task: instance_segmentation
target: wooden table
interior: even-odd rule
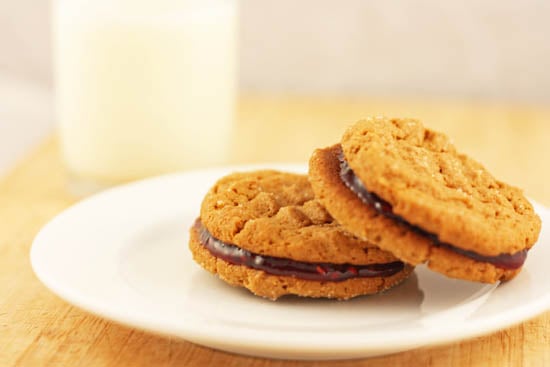
[[[75,308],[56,297],[41,285],[31,271],[28,254],[31,243],[38,230],[55,215],[76,201],[65,189],[65,179],[56,141],[52,138],[41,145],[0,182],[0,366],[244,366],[332,366],[336,363],[265,360],[234,355],[205,348],[178,339],[161,337],[106,321]],[[463,151],[470,153],[486,164],[496,176],[524,188],[529,196],[549,206],[550,110],[524,106],[453,103],[441,101],[387,101],[371,99],[256,97],[242,98],[230,162],[306,161],[314,147],[336,143],[346,125],[363,116],[374,114],[420,117],[431,126],[449,133]],[[550,312],[533,320],[491,335],[451,345],[421,349],[389,356],[357,361],[339,362],[343,366],[529,366],[550,366]]]

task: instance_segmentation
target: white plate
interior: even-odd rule
[[[193,261],[187,247],[188,229],[198,214],[201,200],[208,188],[221,176],[232,171],[259,168],[252,165],[214,169],[160,177],[109,190],[78,203],[53,219],[37,236],[31,251],[32,266],[39,279],[51,290],[67,301],[87,311],[124,324],[163,334],[177,336],[196,343],[232,352],[267,357],[301,359],[337,359],[365,357],[401,351],[427,345],[441,344],[492,332],[535,316],[550,308],[550,286],[547,263],[550,258],[550,211],[536,204],[536,209],[545,223],[538,245],[532,250],[521,274],[511,282],[497,286],[448,279],[419,266],[415,275],[400,286],[384,294],[344,302],[287,298],[274,302],[255,297],[242,289],[232,288],[200,268]],[[305,167],[284,165],[270,166],[275,168],[302,172]]]

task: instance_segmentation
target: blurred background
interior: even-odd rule
[[[550,2],[542,0],[494,0],[472,1],[405,0],[397,1],[371,0],[241,0],[240,5],[239,36],[239,90],[245,95],[302,95],[443,100],[459,100],[468,103],[496,103],[547,106],[550,102],[550,21]],[[29,146],[50,132],[54,123],[52,103],[52,61],[50,0],[0,0],[0,141],[1,145],[0,169]]]
[[[550,40],[550,2],[543,0],[491,0],[473,1],[402,0],[396,1],[372,0],[241,0],[240,37],[240,86],[245,91],[313,93],[334,94],[418,95],[511,100],[545,103],[550,102]],[[52,84],[52,64],[50,34],[50,0],[0,0],[0,71],[48,87]]]

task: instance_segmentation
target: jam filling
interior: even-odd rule
[[[195,230],[199,233],[199,242],[214,256],[232,264],[239,265],[243,265],[255,269],[264,271],[269,274],[284,276],[292,276],[304,280],[337,282],[352,278],[386,277],[396,274],[404,269],[404,263],[399,261],[382,264],[359,265],[343,264],[319,263],[309,263],[274,257],[255,254],[231,244],[227,244],[212,236],[202,224],[198,218],[194,225]]]
[[[520,268],[524,263],[527,257],[527,249],[513,254],[502,254],[495,256],[486,256],[478,254],[472,251],[465,250],[440,241],[438,236],[419,227],[412,225],[403,218],[393,213],[393,209],[391,204],[385,201],[375,194],[367,190],[361,180],[357,177],[349,166],[342,153],[339,155],[340,167],[340,176],[345,185],[352,191],[367,205],[373,208],[379,213],[384,216],[392,219],[407,227],[411,230],[423,236],[427,237],[434,242],[434,244],[440,247],[446,248],[461,255],[465,256],[477,261],[490,263],[495,266],[501,268],[511,270]]]

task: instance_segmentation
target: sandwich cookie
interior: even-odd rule
[[[306,176],[274,171],[258,171],[232,174],[221,179],[213,186],[203,200],[200,217],[191,228],[189,245],[195,261],[207,270],[233,286],[244,287],[256,295],[274,300],[287,294],[309,297],[333,298],[343,300],[362,295],[377,293],[388,289],[403,281],[414,269],[367,241],[361,240],[343,229],[314,197],[313,192]]]
[[[519,273],[529,250],[537,241],[541,226],[540,218],[535,214],[532,206],[519,189],[497,180],[479,163],[456,150],[445,134],[426,129],[418,120],[377,117],[358,122],[346,131],[340,144],[315,151],[310,161],[310,180],[317,197],[335,219],[353,234],[370,241],[407,263],[415,265],[427,262],[431,269],[453,278],[492,283],[501,280],[509,280]]]

